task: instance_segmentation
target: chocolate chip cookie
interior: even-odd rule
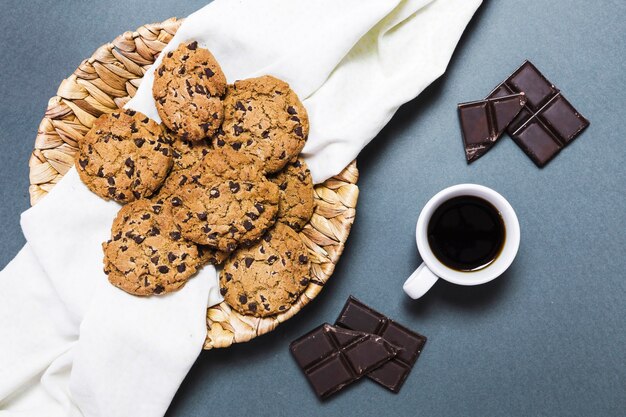
[[[285,169],[269,179],[279,186],[280,192],[280,204],[278,216],[278,221],[288,225],[297,231],[301,230],[311,217],[314,209],[314,199],[312,178],[309,170],[303,159],[299,158],[294,162],[288,164]]]
[[[186,140],[197,141],[213,135],[222,123],[223,117],[223,109],[222,98],[226,89],[226,79],[218,63],[209,50],[199,47],[196,41],[186,44],[180,44],[176,50],[167,53],[154,73],[153,94],[158,112],[164,124],[178,136]]]
[[[172,158],[170,143],[161,126],[141,113],[130,110],[102,115],[94,123],[92,128],[79,143],[79,147],[76,159],[76,167],[80,177],[90,190],[106,200],[113,199],[121,203],[127,203],[142,198],[151,196],[160,186],[165,179],[172,166]]]
[[[150,200],[156,205],[160,207],[160,216],[156,219],[165,223],[164,227],[174,227],[176,231],[180,232],[180,230],[174,223],[174,216],[172,210],[173,208],[169,199],[172,195],[171,190],[174,189],[172,182],[170,187],[165,187],[169,184],[166,181],[166,186],[155,196]],[[199,266],[202,266],[207,264],[218,265],[222,264],[227,259],[231,252],[221,251],[211,247],[203,245],[196,245],[198,250]],[[177,178],[186,178],[186,171],[176,171],[169,176],[167,181]]]
[[[277,172],[289,162],[296,158],[302,149],[308,135],[309,125],[306,111],[296,94],[292,91],[287,83],[270,76],[261,77],[238,81],[228,88],[224,103],[224,121],[221,132],[216,136],[215,145],[220,146],[230,145],[233,149],[249,154],[254,157],[260,169],[267,173]]]
[[[228,180],[248,180],[255,181],[261,176],[250,158],[229,148],[210,149],[203,146],[198,149],[194,146],[193,153],[187,153],[187,160],[179,159],[180,165],[176,166],[176,157],[174,168],[159,191],[158,198],[170,196],[174,193],[179,191],[182,187],[191,183],[205,188],[216,182],[220,182]],[[182,146],[178,145],[173,145],[176,149]],[[195,160],[196,155],[199,159]]]
[[[307,248],[297,233],[288,226],[278,223],[258,243],[251,247],[237,250],[226,262],[220,276],[221,293],[229,305],[242,314],[264,317],[284,312],[294,303],[310,282],[310,263],[307,253]]]
[[[199,253],[196,245],[184,239],[168,217],[163,214],[161,205],[149,200],[141,199],[127,205],[122,208],[113,222],[111,239],[103,244],[105,269],[110,282],[128,293],[145,296],[170,292],[177,290],[195,273],[200,263]]]
[[[249,245],[258,240],[276,221],[279,202],[279,191],[277,186],[260,175],[255,181],[238,179],[203,183],[201,179],[184,185],[169,198],[175,222],[184,237],[196,243],[209,246],[230,253],[240,244]]]

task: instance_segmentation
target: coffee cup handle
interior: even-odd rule
[[[439,278],[427,267],[425,263],[422,263],[411,275],[405,282],[403,286],[403,289],[407,295],[413,299],[419,299],[425,294],[426,294]]]

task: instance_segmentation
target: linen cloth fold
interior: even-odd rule
[[[163,416],[180,383],[200,352],[206,331],[205,313],[206,307],[220,301],[215,268],[205,267],[178,292],[161,297],[133,297],[109,285],[103,272],[101,243],[109,237],[110,226],[119,206],[89,193],[73,168],[38,205],[22,214],[22,227],[28,243],[0,275],[0,416]],[[172,50],[181,42],[196,40],[215,54],[229,81],[270,74],[289,82],[308,110],[311,129],[304,153],[316,184],[341,171],[386,124],[401,104],[413,98],[444,72],[459,38],[482,0],[216,0],[188,17],[164,51]],[[126,105],[159,121],[151,94],[153,69],[148,70],[134,99]]]

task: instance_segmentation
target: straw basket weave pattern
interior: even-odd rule
[[[58,88],[57,95],[50,99],[43,119],[39,127],[34,149],[29,162],[30,170],[30,198],[33,205],[46,195],[73,165],[77,144],[101,114],[111,112],[124,106],[136,92],[146,70],[155,60],[160,52],[171,39],[182,22],[172,18],[162,22],[143,26],[132,32],[125,32],[112,42],[98,48],[91,57],[83,61],[70,77],[64,80]],[[204,349],[227,347],[234,343],[246,342],[257,336],[270,332],[282,322],[292,317],[319,293],[330,276],[342,252],[353,222],[358,195],[356,163],[353,162],[338,175],[315,187],[315,211],[310,221],[300,233],[309,250],[312,265],[311,282],[299,299],[289,310],[275,317],[261,318],[244,316],[233,310],[224,302],[207,310],[207,336]]]

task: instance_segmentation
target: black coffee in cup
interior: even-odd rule
[[[504,244],[506,233],[504,222],[500,213],[491,203],[481,198],[473,196],[459,196],[446,201],[435,210],[428,224],[428,242],[433,253],[439,261],[450,268],[460,271],[467,272],[478,270],[487,267],[497,258]]]

